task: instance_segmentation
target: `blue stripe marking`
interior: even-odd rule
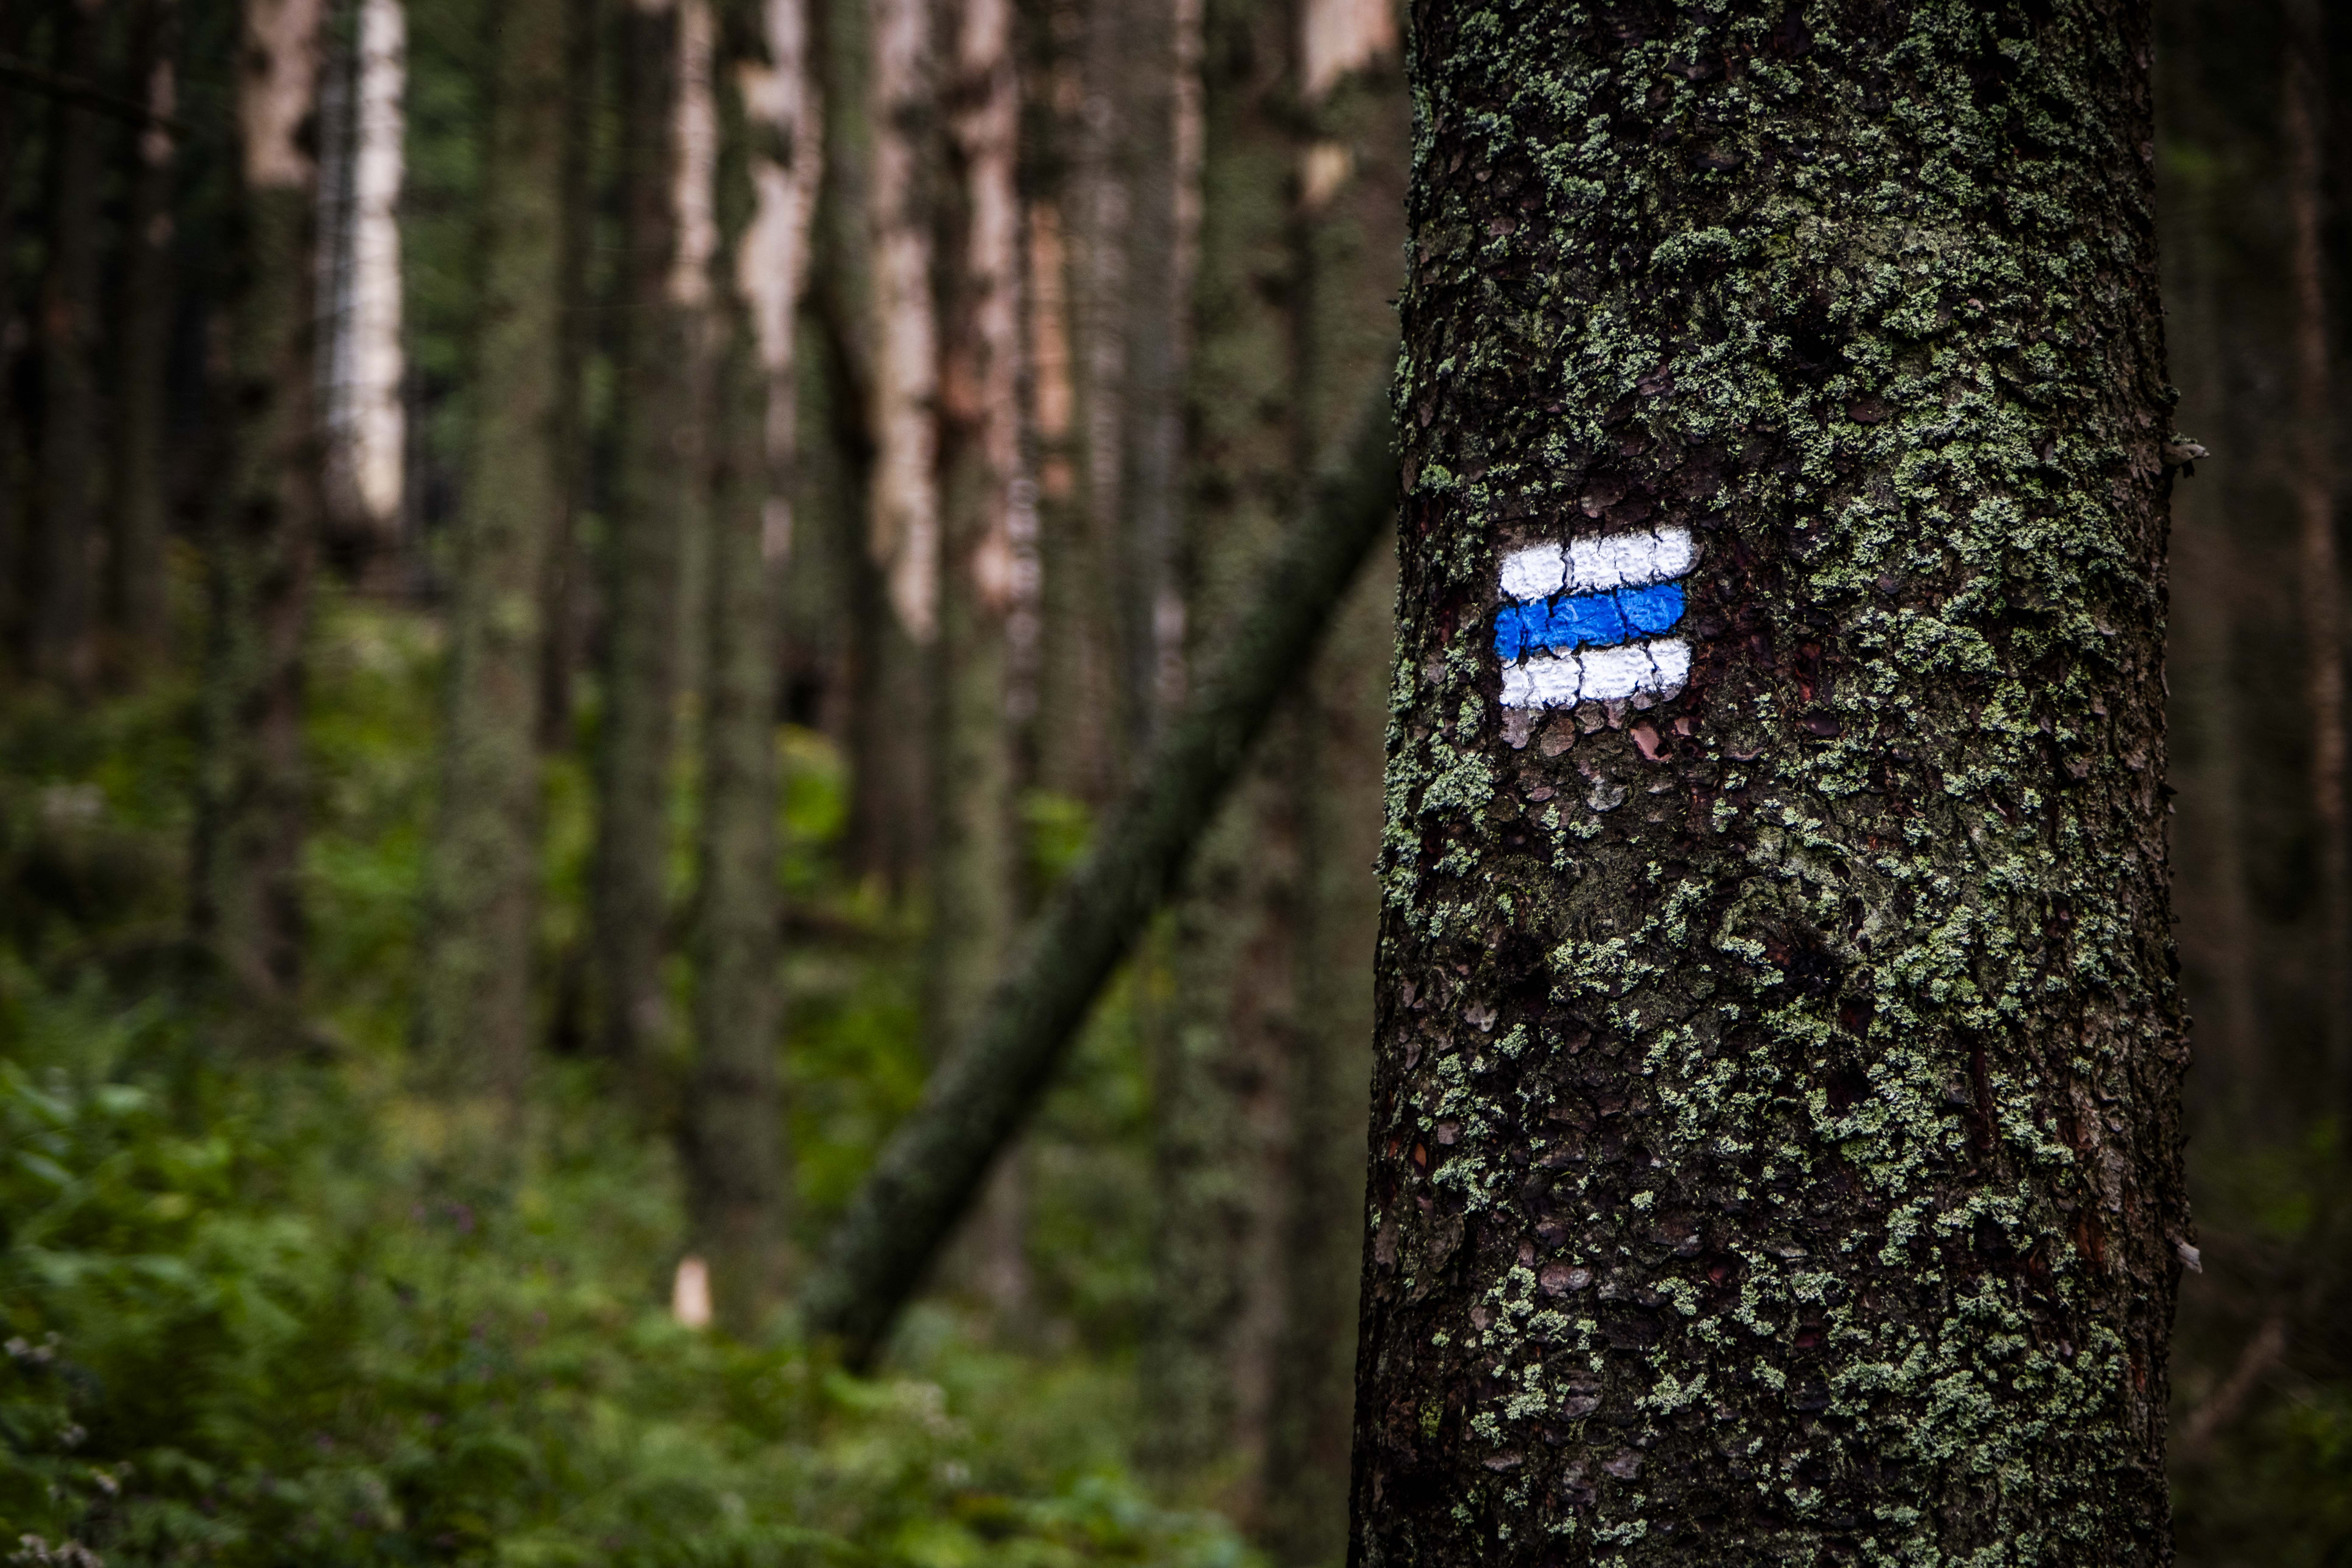
[[[1684,586],[1677,581],[1596,594],[1562,595],[1552,600],[1500,605],[1496,616],[1496,650],[1505,663],[1516,660],[1523,653],[1547,648],[1562,652],[1578,647],[1612,646],[1669,630],[1682,618],[1685,605]]]

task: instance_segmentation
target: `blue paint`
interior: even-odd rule
[[[1560,595],[1553,600],[1500,605],[1496,613],[1495,647],[1504,663],[1516,661],[1523,653],[1545,649],[1564,652],[1580,647],[1613,646],[1669,630],[1680,621],[1686,606],[1683,584],[1671,582],[1599,594]]]

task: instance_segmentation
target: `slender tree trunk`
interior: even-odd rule
[[[555,448],[564,475],[562,495],[544,552],[540,677],[539,744],[543,753],[563,752],[574,738],[574,678],[584,654],[589,586],[580,521],[593,503],[599,447],[587,408],[586,377],[599,343],[590,262],[597,237],[599,99],[604,81],[602,40],[609,19],[603,0],[569,0],[564,100],[558,382]]]
[[[2294,311],[2294,502],[2298,522],[2298,582],[2304,633],[2311,758],[2312,806],[2317,831],[2315,879],[2318,884],[2319,942],[2315,970],[2323,978],[2325,1047],[2342,1098],[2352,1106],[2352,841],[2347,840],[2346,793],[2346,728],[2341,571],[2335,533],[2336,464],[2324,251],[2324,47],[2319,11],[2313,0],[2289,0],[2284,101]]]
[[[1184,688],[1185,607],[1179,567],[1183,498],[1183,402],[1193,274],[1198,247],[1202,127],[1200,69],[1202,0],[1117,0],[1123,32],[1129,188],[1126,226],[1124,392],[1119,515],[1124,526],[1118,566],[1132,623],[1125,628],[1126,692],[1131,745],[1140,756]]]
[[[1417,135],[1399,405],[1406,489],[1387,827],[1350,1559],[1361,1563],[2168,1563],[2167,1339],[2188,1225],[2180,1164],[2181,1019],[2169,970],[2160,628],[2169,420],[2155,276],[2147,10],[2073,0],[2031,8],[1560,7],[1502,31],[1475,6],[1420,0],[1412,29]]]
[[[404,176],[406,20],[404,0],[357,0],[346,68],[336,72],[344,101],[324,117],[337,131],[328,141],[333,199],[323,202],[330,227],[322,247],[323,338],[321,344],[326,517],[336,551],[352,563],[364,581],[394,582],[399,563],[406,454],[402,266],[398,206]]]
[[[475,354],[478,410],[453,552],[450,656],[442,743],[442,799],[426,863],[428,905],[419,1021],[421,1042],[434,1073],[448,1086],[519,1100],[530,1058],[535,889],[539,875],[540,778],[536,728],[544,549],[567,489],[558,447],[563,403],[561,300],[568,0],[512,0],[498,11],[479,245],[485,272]]]
[[[698,1066],[685,1150],[697,1246],[709,1264],[717,1321],[738,1333],[751,1333],[782,1293],[784,1184],[778,1063],[779,887],[776,833],[777,583],[789,547],[793,431],[793,335],[821,153],[819,110],[810,77],[803,0],[739,1],[724,17],[725,51],[717,81],[722,110],[721,203],[724,344],[720,356],[719,445],[713,505],[697,956]]]
[[[18,466],[23,457],[23,413],[16,397],[16,342],[20,325],[16,234],[16,202],[0,200],[0,671],[12,675],[30,667],[28,629],[30,559]],[[14,193],[28,138],[26,110],[32,101],[26,94],[0,91],[0,188]],[[16,5],[0,13],[0,47],[21,58],[31,32],[30,7]]]
[[[167,474],[167,368],[174,301],[176,139],[164,123],[175,114],[180,17],[178,0],[142,0],[134,19],[133,76],[157,121],[136,130],[124,240],[109,542],[109,605],[116,674],[133,679],[156,671],[166,658],[169,628],[169,487]]]
[[[1370,870],[1379,847],[1381,805],[1377,790],[1393,635],[1394,552],[1383,549],[1339,614],[1301,706],[1300,740],[1286,781],[1300,847],[1296,908],[1296,1012],[1286,1066],[1286,1203],[1278,1256],[1282,1328],[1273,1358],[1260,1539],[1276,1562],[1298,1568],[1337,1563],[1344,1554],[1365,1128],[1379,892]],[[1395,66],[1396,22],[1387,0],[1307,0],[1297,9],[1296,77],[1307,113],[1291,203],[1296,451],[1303,467],[1316,433],[1346,417],[1345,391],[1376,373],[1386,352],[1403,240],[1403,172],[1409,161],[1409,110]]]
[[[228,472],[218,494],[206,552],[208,632],[203,679],[193,911],[194,930],[253,995],[287,998],[299,972],[301,935],[300,868],[304,792],[300,731],[302,674],[319,511],[318,450],[313,424],[312,217],[317,168],[305,148],[316,105],[321,0],[246,0],[242,16],[243,71],[238,87],[239,181],[227,376],[221,405],[236,411]]]
[[[1271,1118],[1282,1042],[1292,1023],[1290,921],[1296,843],[1280,780],[1296,739],[1295,711],[1280,721],[1196,850],[1165,937],[1170,994],[1151,1020],[1154,1184],[1160,1211],[1154,1230],[1153,1291],[1138,1368],[1147,1423],[1141,1458],[1165,1488],[1218,1501],[1246,1520],[1255,1512],[1276,1288]],[[1181,498],[1160,494],[1181,477],[1139,444],[1130,467],[1138,514],[1129,592],[1149,605],[1181,555],[1190,567],[1164,627],[1191,624],[1191,653],[1135,672],[1129,693],[1147,710],[1177,694],[1176,677],[1219,647],[1295,507],[1298,475],[1289,292],[1268,285],[1288,270],[1286,196],[1293,163],[1283,6],[1221,5],[1209,16],[1198,281],[1180,314],[1141,303],[1168,284],[1164,261],[1144,254],[1169,242],[1138,222],[1135,412],[1181,426],[1184,409],[1146,374],[1181,331],[1194,334],[1186,489],[1195,492],[1182,551],[1150,536],[1178,514]],[[1174,104],[1164,91],[1157,106],[1172,122],[1159,150],[1171,174]]]
[[[47,252],[37,321],[42,353],[37,592],[33,616],[34,668],[43,677],[73,691],[87,688],[95,671],[94,616],[97,557],[91,503],[99,475],[100,234],[103,121],[97,112],[59,96],[54,102],[49,136]],[[57,13],[58,73],[85,83],[97,80],[106,23],[105,0],[71,0]]]
[[[668,1016],[662,970],[668,910],[669,805],[687,533],[698,527],[709,492],[703,414],[708,401],[709,215],[706,163],[698,176],[690,137],[696,113],[688,79],[708,70],[683,33],[687,13],[677,0],[630,4],[623,20],[624,321],[618,356],[618,480],[607,540],[605,700],[599,758],[601,809],[593,912],[604,1050],[625,1072],[644,1078],[665,1047]]]
[[[933,667],[932,834],[929,855],[930,921],[926,1033],[940,1051],[971,1027],[1002,971],[1019,914],[1007,631],[1014,597],[1013,515],[1021,462],[1018,395],[1021,243],[1014,163],[1019,117],[1011,0],[959,0],[947,13],[945,90],[952,190],[942,194],[943,298],[938,386],[939,493],[942,525],[938,637]],[[1026,1292],[1022,1194],[1017,1164],[1001,1161],[972,1231],[974,1280],[1003,1325],[1017,1325]]]

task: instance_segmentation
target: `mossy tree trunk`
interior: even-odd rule
[[[670,797],[675,746],[687,539],[707,511],[708,292],[708,204],[690,168],[688,73],[696,70],[683,0],[625,5],[619,30],[623,86],[620,178],[623,202],[622,322],[616,356],[616,486],[605,542],[604,701],[598,754],[600,811],[592,907],[602,1049],[626,1076],[645,1084],[671,1042],[663,971],[669,911]]]
[[[419,1031],[430,1068],[448,1086],[519,1097],[527,1070],[531,1036],[531,975],[540,816],[537,728],[544,552],[567,489],[557,440],[562,425],[562,289],[569,0],[512,0],[497,13],[478,248],[484,272],[474,357],[479,396],[464,500],[451,545],[450,666],[445,697],[440,805],[426,858],[427,902]]]
[[[1411,51],[1417,110],[1400,409],[1407,492],[1387,828],[1351,1556],[1360,1563],[1739,1563],[1853,1560],[2128,1564],[2170,1560],[2163,1456],[2168,1331],[2188,1224],[2179,1168],[2181,1037],[2167,912],[2161,666],[2169,418],[2154,269],[2147,12],[2136,4],[1559,6],[1518,16],[1420,0]],[[1612,646],[1591,600],[1558,603],[1540,634],[1559,648],[1498,667],[1498,603],[1678,573],[1685,605],[1665,636]],[[1659,587],[1612,600],[1654,631]]]
[[[53,100],[48,138],[47,254],[36,323],[41,344],[41,404],[38,475],[38,565],[32,626],[36,672],[72,691],[87,689],[95,671],[93,629],[96,606],[93,490],[99,476],[100,227],[105,123],[97,110],[60,95]],[[105,0],[70,0],[56,9],[58,74],[79,82],[97,81],[107,21]]]

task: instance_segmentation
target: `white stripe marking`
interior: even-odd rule
[[[1503,669],[1502,702],[1505,707],[1531,709],[1570,707],[1580,700],[1622,700],[1646,693],[1669,698],[1680,692],[1687,682],[1691,658],[1690,644],[1681,638],[1660,638],[1567,654],[1536,653]]]
[[[1692,568],[1697,552],[1689,530],[1671,525],[1661,529],[1578,539],[1566,546],[1547,542],[1513,552],[1504,557],[1500,574],[1500,592],[1506,599],[1522,601],[1549,597],[1563,590],[1583,594],[1652,584],[1682,576]]]

